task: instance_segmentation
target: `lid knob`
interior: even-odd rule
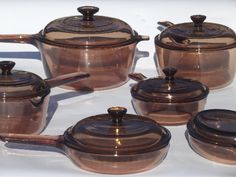
[[[11,71],[15,65],[15,62],[11,61],[1,61],[0,64],[0,68],[2,71],[2,75],[7,75],[11,74]]]
[[[164,78],[169,81],[170,81],[174,80],[174,76],[177,71],[177,69],[173,68],[165,68],[162,70],[166,77]]]
[[[193,22],[195,27],[202,27],[202,25],[204,21],[206,18],[206,16],[204,15],[193,15],[190,17]]]
[[[108,112],[110,116],[111,117],[113,122],[117,124],[122,122],[122,119],[125,114],[126,114],[127,110],[127,109],[123,107],[118,107],[119,106],[115,107],[112,107],[108,109]]]
[[[88,21],[93,21],[93,18],[94,14],[98,12],[99,10],[99,8],[98,7],[90,6],[83,6],[76,9],[83,15],[83,20]]]

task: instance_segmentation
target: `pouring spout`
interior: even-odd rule
[[[75,73],[71,73],[55,77],[56,78],[45,79],[45,83],[46,81],[47,83],[50,87],[56,87],[61,85],[70,83],[78,81],[86,78],[90,76],[90,74],[82,72],[73,72]]]

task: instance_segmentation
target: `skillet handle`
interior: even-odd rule
[[[7,35],[0,35],[0,42],[11,43],[22,43],[31,44],[35,46],[36,46],[36,42],[35,38],[36,40],[35,36],[36,36],[35,34],[31,35],[23,34],[11,34]]]
[[[1,133],[0,136],[0,140],[4,142],[9,142],[25,144],[38,145],[54,147],[61,149],[63,149],[62,148],[64,144],[64,139],[62,135],[53,136],[45,135],[33,135],[19,134],[5,133]]]

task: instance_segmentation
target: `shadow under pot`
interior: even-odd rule
[[[199,113],[192,119],[188,122],[186,134],[189,144],[194,151],[203,157],[210,160],[221,163],[233,165],[236,165],[236,113],[235,111],[219,109],[209,109],[211,110],[206,110]]]
[[[162,22],[157,22],[165,28],[160,34],[155,37],[155,43],[157,59],[157,63],[161,69],[168,67],[173,67],[179,70],[176,76],[191,78],[189,79],[197,80],[206,85],[211,89],[215,89],[222,88],[228,85],[233,81],[236,69],[236,35],[234,31],[228,27],[220,24],[205,22],[206,16],[202,15],[191,15],[192,22],[178,24],[174,24],[168,21]],[[163,75],[160,69],[160,74]]]
[[[86,170],[98,173],[113,174],[124,174],[142,172],[153,168],[160,164],[166,156],[169,148],[169,142],[171,138],[170,132],[165,128],[148,118],[130,114],[126,114],[126,109],[122,107],[112,107],[108,109],[108,114],[102,114],[86,118],[80,121],[75,125],[66,130],[63,135],[55,136],[31,135],[9,134],[1,134],[0,139],[3,141],[37,145],[50,146],[58,148],[72,160],[74,164],[83,169]]]
[[[8,61],[0,61],[0,68],[1,69],[0,78],[0,133],[14,133],[35,134],[40,133],[44,128],[46,124],[46,116],[48,107],[50,88],[67,83],[73,82],[82,79],[86,78],[90,75],[82,72],[80,72],[63,75],[53,78],[44,80],[37,75],[33,73],[24,71],[16,70],[12,70],[16,62]]]
[[[190,119],[199,112],[203,110],[206,103],[207,96],[209,92],[208,87],[200,83],[200,82],[188,79],[174,77],[177,70],[173,68],[166,68],[162,70],[166,76],[162,77],[150,78],[148,79],[140,73],[136,74],[131,74],[129,75],[131,79],[138,81],[131,89],[132,100],[132,104],[137,114],[149,117],[162,125],[179,125],[187,123],[189,119]]]
[[[73,72],[82,71],[90,73],[90,78],[77,83],[70,84],[62,87],[69,89],[76,90],[103,90],[117,87],[122,85],[128,81],[128,75],[133,70],[134,64],[134,56],[137,43],[143,40],[149,40],[149,36],[142,36],[132,29],[128,24],[121,20],[115,18],[93,15],[100,10],[96,7],[88,6],[78,7],[78,10],[82,15],[59,18],[51,22],[42,30],[39,33],[31,35],[0,35],[0,42],[28,43],[33,45],[39,49],[45,72],[46,72],[47,77],[54,77]]]

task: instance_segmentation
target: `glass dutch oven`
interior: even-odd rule
[[[88,6],[78,7],[78,11],[84,15],[80,16],[71,16],[57,19],[51,22],[42,30],[39,33],[31,35],[0,35],[0,42],[28,43],[33,45],[39,49],[45,71],[48,77],[53,77],[68,73],[79,71],[90,73],[90,78],[81,82],[68,85],[63,87],[70,89],[81,90],[99,90],[117,87],[128,81],[128,75],[133,69],[135,51],[137,43],[143,40],[149,40],[149,36],[141,36],[126,23],[118,19],[102,16],[93,15],[100,10],[96,7]]]
[[[17,70],[12,70],[16,62],[8,61],[1,61],[0,64],[1,73],[0,74],[0,133],[18,133],[33,134],[40,133],[44,128],[46,124],[46,117],[48,106],[50,92],[50,88],[67,83],[73,82],[87,77],[90,75],[82,72],[78,72],[69,74],[62,75],[54,78],[44,80],[37,75],[30,72],[23,71]]]
[[[23,143],[38,145],[52,146],[60,149],[64,153],[80,168],[98,173],[115,174],[124,174],[142,172],[153,168],[160,164],[166,156],[169,148],[169,143],[171,136],[169,131],[152,120],[148,118],[130,114],[126,114],[126,109],[122,107],[112,107],[108,109],[108,114],[103,114],[89,117],[80,121],[75,125],[67,129],[63,135],[56,136],[38,135],[2,134],[1,133],[0,138],[2,141]]]
[[[174,76],[177,71],[175,68],[166,68],[162,71],[167,76],[163,77],[151,78],[147,79],[146,77],[141,74],[131,74],[129,75],[131,79],[138,81],[138,83],[132,86],[131,91],[132,99],[132,103],[135,110],[138,114],[149,117],[162,125],[176,125],[183,124],[187,123],[190,118],[200,111],[203,111],[209,91],[208,87],[204,85],[197,81],[182,78],[174,77]]]
[[[190,78],[196,80],[197,80],[206,85],[211,89],[215,89],[222,88],[230,84],[233,80],[236,69],[236,35],[234,31],[228,27],[219,24],[204,22],[207,16],[201,15],[193,15],[191,18],[193,22],[177,24],[175,25],[170,22],[158,22],[161,25],[167,28],[155,37],[155,43],[157,59],[157,63],[161,69],[168,67],[173,67],[178,69],[177,76]],[[160,69],[160,74],[163,75],[163,74]]]
[[[236,111],[217,109],[212,109],[210,110],[206,110],[199,113],[192,119],[188,122],[187,127],[186,135],[190,145],[195,152],[208,159],[216,162],[234,165],[236,165]]]

